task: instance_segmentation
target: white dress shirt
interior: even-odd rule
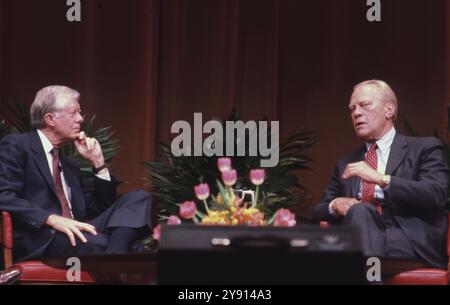
[[[377,171],[384,175],[385,173],[388,160],[391,148],[392,143],[395,136],[396,131],[393,126],[383,137],[376,141],[377,147],[376,151],[378,160],[377,163]],[[375,185],[375,197],[378,201],[382,201],[384,198],[384,191],[379,185]],[[358,195],[359,200],[362,196],[362,181],[361,181],[359,190]],[[367,142],[365,144],[368,151],[371,144]],[[365,156],[368,153],[366,152]]]

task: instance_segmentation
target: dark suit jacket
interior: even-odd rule
[[[385,200],[382,206],[391,212],[418,255],[431,265],[446,268],[447,260],[446,249],[447,223],[447,216],[445,212],[445,205],[449,180],[449,169],[443,151],[443,144],[436,138],[427,138],[407,137],[397,132],[393,141],[385,173],[391,175],[391,182],[385,193]],[[364,160],[366,149],[365,144],[361,148],[345,156],[337,163],[333,175],[322,200],[314,209],[313,216],[315,220],[326,220],[332,222],[339,222],[342,218],[337,219],[329,214],[328,206],[333,199],[339,197],[357,197],[361,180],[356,176],[344,181],[342,174],[347,164]]]
[[[28,133],[18,134],[11,134],[3,138],[0,143],[0,210],[11,212],[14,223],[14,256],[16,260],[24,260],[41,257],[45,249],[54,237],[55,231],[46,225],[45,222],[50,214],[61,214],[61,210],[44,150],[37,131],[34,130]],[[109,181],[95,178],[94,182],[82,177],[78,166],[71,160],[61,157],[61,163],[66,180],[71,190],[71,199],[72,211],[76,220],[85,221],[87,217],[91,218],[105,210],[114,203],[116,196],[116,190],[117,182],[113,178]]]

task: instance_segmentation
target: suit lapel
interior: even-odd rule
[[[357,197],[359,191],[359,187],[361,182],[361,180],[358,176],[354,176],[350,178],[351,194],[352,197],[355,198]],[[364,160],[364,156],[367,150],[365,144],[362,145],[362,146],[356,153],[353,160],[352,159],[352,163],[355,162],[363,161]]]
[[[405,156],[407,151],[407,143],[405,137],[397,132],[395,136],[393,141],[388,159],[388,162],[386,168],[385,174],[389,175],[393,174]]]
[[[56,193],[52,175],[51,174],[48,162],[41,142],[38,134],[36,130],[34,130],[30,133],[31,137],[31,146],[35,154],[34,160],[40,172],[44,179],[47,183],[49,187],[53,192],[56,196]]]

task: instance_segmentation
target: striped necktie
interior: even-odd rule
[[[61,216],[69,218],[73,218],[71,213],[69,204],[65,195],[64,192],[62,184],[61,175],[61,168],[59,158],[58,150],[54,148],[51,152],[52,158],[53,180],[55,187],[56,193],[61,206],[61,212],[62,210]]]
[[[382,210],[381,209],[381,203],[375,199],[375,183],[369,183],[363,180],[362,189],[362,202],[371,203],[376,207],[377,211],[381,214]],[[370,146],[365,158],[365,162],[373,169],[377,170],[378,162],[378,157],[376,151],[377,145],[374,141]]]

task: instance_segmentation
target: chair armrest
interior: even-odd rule
[[[10,213],[5,211],[1,211],[0,220],[0,245],[2,249],[4,262],[4,267],[7,268],[11,266],[13,262],[12,259],[13,237],[13,230],[12,219]]]
[[[13,230],[12,219],[10,213],[2,210],[1,215],[1,221],[0,219],[1,227],[1,241],[4,247],[11,249],[13,248]]]

